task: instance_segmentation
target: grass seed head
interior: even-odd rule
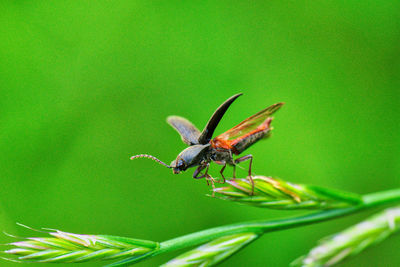
[[[280,209],[327,209],[347,207],[361,203],[361,197],[350,193],[329,189],[319,187],[302,185],[290,183],[280,179],[262,176],[253,176],[254,186],[254,194],[252,191],[252,182],[248,179],[236,179],[228,180],[221,187],[213,188],[213,193],[216,197],[224,200],[235,201],[244,204],[267,208]]]
[[[107,260],[125,258],[137,256],[141,256],[156,250],[159,246],[157,242],[119,237],[106,235],[86,235],[70,233],[56,230],[56,231],[47,233],[52,237],[35,237],[25,238],[24,240],[10,243],[8,245],[13,247],[3,252],[9,255],[8,259],[21,262],[63,263],[73,263],[97,260]]]
[[[345,230],[332,236],[328,237],[321,241],[319,245],[311,250],[308,254],[300,258],[293,262],[292,266],[312,267],[325,266],[333,266],[349,257],[359,253],[368,247],[383,240],[400,229],[400,206],[395,208],[391,208],[371,217],[364,221],[348,228]]]
[[[212,266],[224,260],[236,252],[256,239],[258,235],[254,233],[242,233],[221,237],[185,253],[171,260],[161,267],[184,266]]]

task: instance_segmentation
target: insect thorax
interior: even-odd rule
[[[212,148],[211,151],[211,160],[215,161],[226,162],[227,164],[234,165],[233,158],[233,156],[231,150],[219,148]]]

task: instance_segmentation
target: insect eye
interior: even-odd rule
[[[181,160],[179,160],[177,164],[177,168],[178,166],[179,168],[183,166],[184,166],[184,162]]]
[[[184,160],[180,158],[180,159],[177,160],[176,167],[182,170],[186,169],[186,164]]]

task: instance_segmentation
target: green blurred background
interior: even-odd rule
[[[243,206],[206,197],[209,190],[204,180],[193,180],[191,171],[178,175],[149,160],[129,161],[131,154],[150,153],[169,163],[185,146],[175,131],[165,123],[165,118],[172,114],[185,116],[202,129],[216,107],[234,93],[245,93],[232,106],[217,129],[219,134],[272,103],[283,101],[287,103],[275,116],[273,137],[247,150],[255,156],[253,172],[282,178],[293,182],[314,184],[362,193],[399,187],[399,97],[400,5],[397,1],[88,1],[1,1],[0,6],[0,163],[0,229],[18,235],[34,234],[15,225],[19,222],[35,227],[49,227],[76,233],[119,235],[159,241],[211,227],[248,220],[286,217],[304,212],[274,211]],[[311,226],[268,234],[227,261],[221,266],[284,266],[310,249],[320,239],[364,218],[368,213]],[[342,266],[400,266],[397,236],[347,262]],[[137,266],[156,266],[177,255],[172,253],[143,262]],[[0,242],[9,242],[9,238],[2,236]],[[0,261],[0,266],[12,264]]]

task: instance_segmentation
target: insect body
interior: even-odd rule
[[[243,161],[250,160],[249,169],[249,177],[251,180],[251,173],[252,155],[246,155],[234,160],[233,155],[239,155],[249,147],[261,139],[268,137],[272,129],[270,126],[272,119],[270,116],[281,107],[284,103],[278,103],[264,109],[243,121],[231,129],[213,138],[212,138],[214,131],[228,108],[241,94],[236,94],[228,99],[214,112],[203,131],[201,132],[190,122],[184,118],[177,116],[171,116],[167,118],[167,122],[179,133],[182,139],[189,147],[183,150],[170,165],[166,164],[153,156],[144,154],[132,156],[131,159],[143,157],[152,159],[169,168],[172,168],[174,173],[177,174],[191,167],[197,167],[192,176],[197,179],[205,177],[212,179],[208,174],[208,170],[211,160],[223,166],[220,173],[225,182],[223,172],[227,164],[234,167],[234,173],[233,178],[235,178],[235,168],[236,164]],[[200,173],[205,170],[204,174]]]

